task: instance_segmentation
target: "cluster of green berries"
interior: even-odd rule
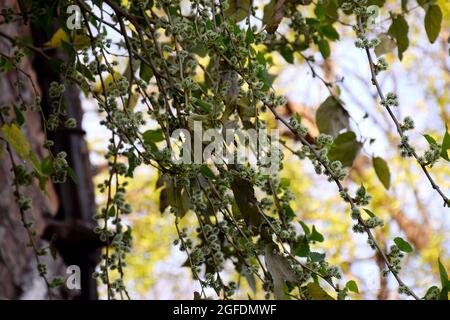
[[[382,58],[379,58],[376,64],[374,64],[374,71],[377,76],[381,71],[386,71],[388,67],[388,64],[385,58],[384,57],[380,57]]]
[[[66,161],[67,153],[63,151],[62,151],[58,153],[53,162],[53,171],[52,178],[55,183],[63,183],[66,181],[69,168],[69,167],[67,160]]]
[[[357,48],[364,49],[369,48],[369,49],[377,47],[380,43],[380,39],[376,38],[370,40],[367,38],[363,36],[361,36],[355,41],[355,45]]]
[[[364,187],[365,186],[362,186],[358,188],[356,192],[356,196],[354,200],[357,205],[359,205],[363,206],[368,205],[371,199],[372,198],[370,194],[369,195]]]
[[[397,245],[393,244],[395,245],[391,245],[389,254],[387,256],[388,259],[391,264],[392,270],[392,272],[398,273],[401,269],[401,260],[404,256],[404,253],[400,251],[400,250]],[[389,270],[384,270],[382,275],[386,276],[389,272]]]
[[[439,160],[441,153],[441,146],[437,144],[431,143],[428,150],[426,150],[423,156],[418,157],[418,162],[422,165],[432,167]]]
[[[290,121],[290,124],[295,132],[301,136],[303,137],[307,135],[308,131],[308,128],[301,123],[297,118],[293,117]]]
[[[385,107],[398,107],[399,105],[398,98],[396,94],[392,92],[389,92],[386,96],[384,100],[381,101],[381,105]]]
[[[49,92],[49,96],[54,99],[58,98],[64,93],[65,89],[65,88],[64,84],[60,84],[56,82],[52,82],[50,83]]]
[[[405,158],[408,157],[412,157],[414,154],[414,149],[409,143],[409,137],[407,136],[402,136],[401,139],[400,143],[398,146],[400,150],[400,155]]]
[[[403,120],[403,123],[400,125],[402,130],[405,131],[411,130],[414,129],[415,125],[413,120],[410,116],[406,116]]]

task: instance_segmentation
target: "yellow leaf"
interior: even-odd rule
[[[30,147],[29,143],[23,134],[18,126],[14,124],[10,125],[6,124],[2,126],[1,130],[3,134],[5,139],[16,152],[22,159],[28,159],[30,152]]]
[[[81,50],[87,48],[90,44],[90,38],[86,35],[75,34],[74,41],[73,45],[76,51],[77,50]]]
[[[80,50],[84,49],[88,47],[90,43],[90,39],[87,35],[79,34],[75,34],[73,38],[73,44],[71,41],[69,36],[65,30],[61,28],[59,28],[54,34],[50,40],[50,41],[46,42],[44,45],[51,48],[58,48],[62,46],[62,42],[65,42],[70,44],[72,43],[75,50]]]
[[[121,76],[121,75],[119,72],[115,71],[114,74],[109,74],[105,79],[104,77],[103,82],[105,86],[106,89],[110,88]],[[103,93],[102,82],[100,81],[99,81],[94,85],[93,92],[99,94]]]
[[[311,295],[313,301],[314,300],[334,300],[329,294],[316,283],[314,282],[310,282],[312,283],[308,283],[307,288],[308,293]]]
[[[51,40],[45,43],[45,46],[53,48],[56,48],[61,47],[63,41],[69,43],[70,43],[69,35],[67,33],[64,29],[60,28],[53,34]]]
[[[129,107],[132,111],[134,109],[137,104],[139,100],[139,95],[136,94],[132,94],[130,98]]]

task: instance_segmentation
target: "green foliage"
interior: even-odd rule
[[[448,155],[450,148],[450,134],[448,129],[446,126],[446,130],[444,135],[443,140],[441,144],[441,157],[448,161],[450,161],[449,154]]]
[[[274,248],[273,244],[268,244],[265,249],[265,260],[268,270],[272,277],[274,290],[274,294],[276,299],[284,299],[285,295],[284,291],[285,281],[294,283],[298,283],[298,278],[287,259],[281,256]]]
[[[346,288],[347,288],[351,291],[355,293],[359,293],[359,290],[357,284],[354,280],[351,280],[346,283]]]
[[[448,276],[445,268],[439,259],[438,261],[440,277],[441,281],[442,289],[440,295],[440,299],[443,300],[448,300],[448,294],[450,290],[450,281],[448,278]]]
[[[388,34],[392,36],[396,40],[398,51],[398,56],[400,60],[402,60],[404,52],[408,49],[409,45],[409,41],[408,37],[409,27],[407,22],[404,16],[401,15],[393,17],[391,25],[388,30]]]
[[[411,245],[406,241],[400,237],[396,237],[394,240],[395,243],[400,250],[404,252],[413,252],[413,249]]]
[[[372,159],[372,163],[375,171],[380,181],[387,190],[390,188],[391,182],[391,176],[389,167],[387,163],[383,158],[379,157],[373,157]]]
[[[345,166],[351,166],[354,160],[362,147],[361,143],[357,141],[356,135],[353,131],[349,131],[341,134],[337,136],[332,147],[330,149],[328,155],[331,160],[335,161],[339,161]]]
[[[330,96],[323,102],[317,110],[316,115],[316,121],[318,129],[322,133],[328,134],[334,137],[338,136],[341,130],[349,128],[349,114],[344,108],[341,102],[337,98]]]
[[[374,51],[378,57],[379,57],[385,54],[392,52],[396,45],[395,41],[387,34],[382,34],[379,36],[380,42],[375,48]]]
[[[12,147],[22,159],[27,160],[29,157],[31,149],[30,150],[30,145],[27,139],[23,134],[19,127],[14,124],[10,125],[6,124],[0,127],[5,139]]]
[[[425,134],[424,136],[428,143],[429,143],[430,147],[435,149],[439,152],[439,156],[444,159],[448,161],[450,161],[449,154],[448,156],[448,151],[450,148],[450,135],[447,126],[441,143],[440,145],[431,135]]]
[[[439,5],[431,5],[427,7],[426,12],[424,23],[425,23],[425,28],[428,38],[431,43],[435,42],[440,32],[442,20],[442,13],[440,8]]]
[[[249,15],[251,6],[251,0],[231,0],[230,2],[229,0],[229,5],[228,9],[224,12],[225,17],[229,18],[238,22],[244,19]]]

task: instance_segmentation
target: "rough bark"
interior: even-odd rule
[[[57,238],[58,257],[55,261],[50,257],[44,259],[49,271],[49,278],[66,275],[66,266],[74,264],[81,268],[81,290],[67,291],[64,287],[56,292],[56,298],[97,299],[96,284],[91,275],[94,270],[99,257],[100,243],[91,230],[94,224],[92,217],[95,212],[95,205],[89,154],[82,130],[79,128],[72,131],[56,131],[48,137],[56,142],[52,153],[64,151],[68,154],[67,158],[77,177],[77,182],[69,181],[63,184],[53,185],[50,180],[47,184],[46,195],[35,185],[23,189],[26,195],[32,199],[34,207],[26,213],[38,232],[36,238],[42,246],[46,246],[48,241],[56,234]],[[0,163],[0,299],[45,299],[47,295],[45,284],[37,273],[33,252],[27,245],[28,238],[20,220],[20,213],[14,200],[13,190],[11,186],[13,175],[11,171],[11,163],[5,155],[6,147],[4,142],[0,142],[3,153]],[[7,105],[11,107],[22,103],[33,104],[35,97],[32,80],[42,99],[42,111],[45,116],[52,112],[48,94],[50,81],[60,81],[60,75],[51,72],[47,62],[35,54],[33,62],[28,58],[23,60],[21,68],[30,75],[31,80],[16,70],[0,73],[0,106]],[[45,140],[41,113],[27,111],[22,131],[28,139],[34,152],[42,159],[47,155],[42,145]],[[31,36],[36,46],[40,47],[51,36],[35,29],[32,25],[16,22],[0,25],[0,31],[11,37],[22,36]],[[79,91],[69,87],[64,96],[69,116],[76,118],[81,125],[83,114],[79,97]],[[14,54],[14,47],[8,39],[0,36],[0,53],[10,56]],[[0,0],[0,9],[10,7],[16,12],[20,12],[17,0]],[[14,84],[19,77],[24,84],[20,91]],[[48,55],[59,56],[62,54],[56,50]],[[21,161],[15,154],[17,162]]]

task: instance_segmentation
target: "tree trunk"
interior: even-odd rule
[[[33,205],[31,210],[27,211],[28,219],[32,220],[37,233],[36,239],[43,248],[55,234],[58,258],[45,257],[44,261],[47,265],[50,279],[55,276],[66,276],[66,266],[77,265],[81,270],[81,290],[69,290],[64,286],[54,292],[57,298],[97,299],[96,281],[91,276],[98,261],[101,244],[92,231],[94,224],[93,217],[95,210],[94,191],[88,150],[81,127],[83,113],[80,102],[79,91],[73,88],[67,88],[64,97],[67,108],[68,116],[76,118],[78,122],[78,128],[74,130],[59,130],[49,134],[48,138],[54,141],[53,154],[63,151],[67,152],[67,159],[77,178],[76,183],[68,179],[66,183],[53,185],[50,180],[47,184],[47,195],[41,192],[36,184],[23,189],[26,195],[32,199]],[[27,245],[28,240],[25,229],[22,225],[11,185],[13,177],[11,163],[7,154],[5,143],[1,142],[3,156],[0,161],[0,298],[13,299],[24,298],[45,299],[47,295],[45,284],[37,272],[33,252]],[[0,74],[0,106],[8,105],[12,113],[14,105],[33,104],[35,95],[31,81],[23,74],[14,69]],[[20,68],[30,75],[36,89],[40,91],[42,112],[46,117],[52,112],[48,92],[49,85],[53,81],[61,82],[60,75],[51,72],[47,61],[36,54],[33,61],[27,58],[22,61]],[[48,155],[42,144],[46,141],[40,112],[28,111],[24,113],[26,121],[21,130],[28,139],[33,150],[41,160]],[[0,25],[0,31],[10,37],[23,36],[31,36],[36,47],[41,47],[51,36],[29,25],[15,22]],[[0,37],[0,53],[10,56],[14,56],[14,45],[7,39]],[[17,0],[0,0],[0,9],[11,8],[16,12],[20,12]],[[19,90],[14,84],[18,78],[23,81],[23,87]],[[49,52],[50,56],[61,56],[61,52]],[[17,164],[21,160],[15,154]]]

